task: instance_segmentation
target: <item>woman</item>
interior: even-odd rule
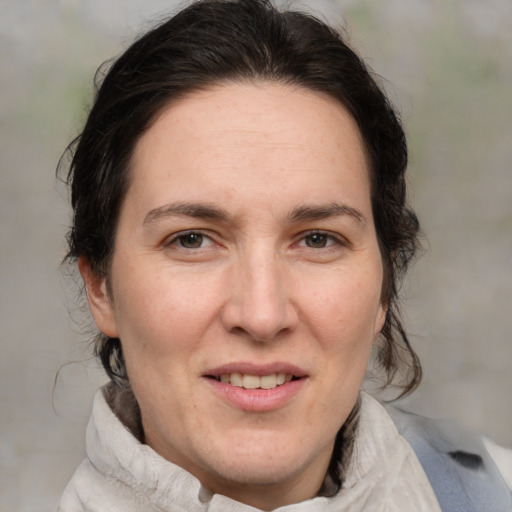
[[[486,450],[442,449],[435,443],[446,433],[422,434],[425,423],[395,411],[393,419],[380,404],[360,390],[373,345],[388,385],[399,374],[404,394],[419,384],[422,369],[401,325],[396,302],[397,286],[417,248],[418,221],[405,200],[406,144],[397,116],[361,61],[335,32],[312,17],[293,12],[279,13],[266,0],[199,1],[136,41],[114,64],[103,80],[81,137],[76,141],[69,177],[74,215],[68,258],[76,260],[86,287],[90,310],[99,329],[96,350],[112,382],[97,394],[87,436],[88,459],[81,465],[63,495],[60,511],[154,510],[185,511],[303,510],[402,511],[466,510],[464,498],[474,505],[482,496],[487,510],[511,510],[509,493]],[[444,472],[450,487],[442,489],[431,475]]]

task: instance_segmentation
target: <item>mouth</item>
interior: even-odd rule
[[[290,373],[272,373],[259,376],[260,375],[244,374],[236,372],[232,373],[223,373],[217,376],[211,375],[207,375],[207,378],[213,379],[219,382],[246,389],[256,389],[271,390],[298,379],[301,378]]]
[[[243,411],[258,412],[277,410],[293,402],[294,398],[306,387],[309,376],[305,371],[298,367],[287,363],[276,363],[257,365],[250,363],[233,363],[221,366],[206,372],[203,377],[213,392],[224,401]]]

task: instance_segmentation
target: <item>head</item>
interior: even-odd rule
[[[274,422],[294,408],[253,410],[243,396],[236,398],[235,412],[219,398],[219,414],[233,415],[239,427],[226,426],[241,456],[253,461],[254,478],[235,467],[213,467],[204,462],[224,441],[210,448],[190,439],[191,451],[177,454],[161,431],[169,420],[161,410],[168,397],[153,403],[144,387],[153,362],[166,360],[167,343],[179,347],[186,342],[186,330],[168,324],[168,342],[162,344],[162,317],[208,324],[202,331],[218,341],[219,358],[208,362],[208,350],[191,354],[183,348],[177,355],[210,372],[207,378],[218,383],[233,373],[260,374],[295,375],[288,386],[292,395],[323,378],[283,360],[284,354],[303,353],[322,364],[340,361],[343,374],[351,376],[352,383],[327,391],[322,411],[337,409],[338,416],[326,415],[327,445],[295,436],[296,444],[312,447],[299,462],[293,455],[295,444],[281,454],[292,476],[300,474],[302,468],[321,468],[332,452],[336,433],[352,412],[372,344],[377,344],[377,357],[389,385],[397,372],[404,370],[403,391],[410,392],[419,382],[420,366],[401,325],[397,302],[398,286],[417,247],[418,221],[406,202],[405,172],[408,158],[404,134],[395,112],[361,60],[334,30],[306,14],[276,11],[266,0],[199,1],[140,38],[115,62],[100,83],[84,131],[74,144],[69,177],[74,218],[69,235],[69,259],[78,259],[95,319],[100,329],[95,349],[112,381],[121,388],[132,384],[141,409],[147,444],[230,496],[229,480],[248,486],[273,485],[277,479],[266,481],[257,469],[269,452],[247,449],[255,444],[276,450]],[[161,275],[138,273],[138,262],[143,261],[150,273],[160,265],[157,261],[136,259],[149,253],[167,254]],[[156,242],[132,231],[136,224],[143,224]],[[307,338],[305,331],[320,339],[319,347],[298,342]],[[163,286],[183,291],[179,294],[159,296]],[[348,343],[346,351],[336,348],[337,332],[342,332],[339,344]],[[141,244],[137,256],[129,252],[145,237],[148,245]],[[134,319],[147,306],[148,321]],[[315,437],[319,428],[313,426],[305,438]],[[242,371],[228,365],[244,360]],[[201,432],[218,436],[213,426]],[[188,393],[177,385],[176,396]],[[144,366],[137,362],[152,353]],[[155,240],[165,233],[165,245]],[[341,256],[342,244],[351,256]],[[284,472],[277,460],[274,471]],[[167,307],[161,316],[152,312]]]

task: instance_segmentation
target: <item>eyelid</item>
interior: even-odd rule
[[[325,236],[333,241],[337,244],[341,246],[348,246],[349,243],[346,238],[337,233],[333,233],[332,231],[319,229],[312,229],[301,233],[298,235],[296,243],[304,242],[308,236],[316,235],[316,234]],[[316,248],[313,250],[327,249],[331,247],[336,244],[331,244],[326,247],[320,248]]]
[[[165,238],[162,245],[165,247],[168,247],[175,244],[180,238],[190,234],[196,234],[201,236],[205,239],[209,240],[209,243],[205,246],[193,249],[184,247],[177,246],[180,250],[189,251],[195,251],[209,247],[213,246],[218,245],[215,241],[212,236],[208,234],[204,231],[200,229],[189,229],[174,233],[171,235]]]

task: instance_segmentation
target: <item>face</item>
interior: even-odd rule
[[[384,309],[381,303],[382,265],[372,217],[369,175],[361,138],[354,121],[339,103],[308,90],[264,83],[251,85],[229,84],[189,95],[168,107],[139,141],[133,157],[131,183],[120,214],[111,271],[110,301],[103,281],[95,284],[85,261],[80,267],[87,283],[91,310],[100,329],[110,337],[120,337],[130,380],[141,409],[145,439],[158,453],[197,476],[210,489],[264,508],[262,488],[279,501],[275,506],[311,497],[318,491],[326,472],[336,434],[356,402],[372,345],[384,322]]]

